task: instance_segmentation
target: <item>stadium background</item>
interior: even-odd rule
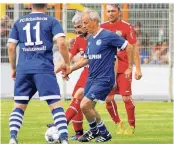
[[[149,4],[135,4],[120,4],[122,9],[122,19],[132,24],[135,28],[138,35],[138,40],[140,47],[142,66],[143,78],[139,81],[133,80],[133,87],[132,85],[134,99],[141,100],[155,100],[172,101],[174,93],[174,85],[173,78],[174,72],[173,68],[174,58],[174,4]],[[1,21],[1,83],[1,98],[12,98],[13,94],[13,89],[14,81],[10,77],[10,68],[7,53],[7,48],[6,44],[8,37],[9,32],[15,20],[24,15],[30,13],[31,9],[29,4],[0,4],[1,11],[0,15]],[[106,5],[104,4],[52,4],[54,3],[48,5],[47,14],[51,16],[56,17],[61,23],[67,36],[67,40],[76,36],[73,28],[71,20],[77,10],[79,11],[83,11],[85,7],[97,10],[101,17],[101,22],[106,21],[105,9]],[[60,74],[57,74],[58,82],[60,86],[63,98],[70,98],[74,85],[81,71],[79,70],[70,75],[70,79],[68,82],[64,82],[61,78]],[[159,55],[159,50],[165,47],[165,51],[163,55]],[[166,42],[164,46],[162,42]],[[116,99],[120,99],[120,97],[116,97]],[[36,96],[37,99],[37,93]]]

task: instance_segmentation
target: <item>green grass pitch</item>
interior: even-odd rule
[[[173,103],[161,102],[135,102],[136,108],[136,130],[135,134],[130,136],[122,135],[115,135],[115,126],[110,117],[106,109],[104,104],[97,104],[97,109],[101,115],[106,125],[111,133],[113,138],[113,140],[105,143],[112,144],[173,144]],[[25,115],[23,125],[19,132],[18,138],[19,144],[46,144],[44,137],[44,134],[46,130],[46,124],[52,122],[52,117],[48,107],[46,103],[38,100],[32,100],[27,109]],[[9,134],[8,119],[11,112],[13,108],[13,100],[1,100],[1,144],[8,144],[9,138]],[[118,102],[118,107],[120,116],[125,123],[125,128],[127,124],[127,119],[123,102]],[[74,134],[71,123],[68,128],[69,128],[69,136],[72,136]],[[84,130],[88,130],[88,125],[85,119],[84,124]],[[64,109],[68,108],[69,101],[64,102]],[[79,142],[70,141],[70,144],[78,144]],[[92,144],[96,142],[93,141],[88,143]]]

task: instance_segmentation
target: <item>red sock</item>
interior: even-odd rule
[[[109,102],[106,102],[106,108],[108,111],[112,119],[115,123],[119,123],[120,121],[119,115],[117,110],[117,106],[115,100],[113,100]]]
[[[125,107],[127,112],[128,120],[130,126],[134,126],[135,128],[135,106],[132,100],[132,99],[129,100],[125,102]]]
[[[73,98],[73,99],[70,105],[65,114],[66,115],[67,123],[69,123],[72,118],[77,114],[79,109],[80,109],[80,105],[81,99],[79,99]]]
[[[76,132],[76,135],[82,135],[83,133],[83,114],[80,108],[78,111],[78,114],[72,118],[73,127],[75,132]]]

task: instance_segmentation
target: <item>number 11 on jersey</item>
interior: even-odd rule
[[[39,45],[43,44],[43,41],[40,40],[40,22],[37,22],[35,26],[34,25],[33,29],[36,30],[36,41],[34,42],[31,41],[30,24],[31,23],[27,23],[27,25],[22,29],[25,30],[26,30],[26,36],[27,42],[25,42],[25,46],[33,46],[35,43],[35,45]]]

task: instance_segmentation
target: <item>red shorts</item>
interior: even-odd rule
[[[123,96],[131,96],[132,94],[131,86],[132,80],[132,74],[131,74],[129,79],[125,78],[125,74],[123,73],[117,73],[116,81],[117,85],[116,88],[115,88],[111,91],[109,95],[112,95],[119,94]]]
[[[73,91],[72,96],[74,96],[74,95],[79,88],[85,88],[86,82],[87,82],[88,74],[88,67],[85,67],[80,76],[75,86]]]

